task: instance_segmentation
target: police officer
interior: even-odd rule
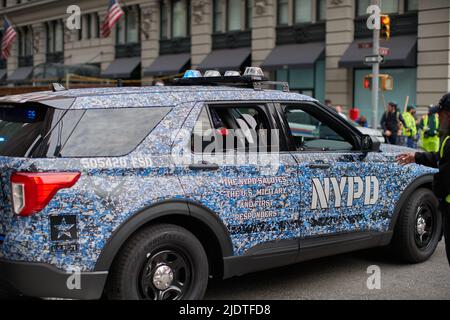
[[[439,113],[441,143],[439,153],[405,153],[397,156],[397,161],[403,165],[416,162],[423,165],[438,168],[439,172],[434,175],[433,187],[433,191],[440,201],[440,209],[444,216],[444,232],[447,256],[450,265],[450,92],[442,97],[438,106],[434,107],[430,110],[430,114]]]
[[[406,136],[406,146],[410,148],[415,148],[415,139],[417,132],[416,121],[414,116],[415,112],[415,107],[413,106],[407,106],[407,111],[402,114],[405,124],[403,128],[403,132],[402,133],[405,138]]]
[[[439,124],[439,119],[437,114],[426,114],[421,120],[419,126],[421,133],[422,148],[428,152],[439,152],[439,147],[440,141],[438,132]],[[429,112],[433,110],[430,106]]]

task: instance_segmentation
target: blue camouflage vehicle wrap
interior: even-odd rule
[[[165,201],[185,201],[203,207],[216,216],[228,232],[234,257],[244,255],[255,246],[269,242],[356,231],[386,232],[390,228],[395,208],[404,190],[417,179],[436,171],[417,165],[400,166],[395,163],[395,156],[405,148],[383,145],[380,153],[280,152],[277,171],[268,170],[267,165],[222,165],[218,171],[192,171],[187,164],[174,162],[174,154],[188,156],[185,146],[189,144],[191,132],[205,103],[217,101],[286,101],[315,103],[314,99],[299,94],[268,90],[258,91],[249,89],[189,87],[167,88],[86,89],[42,93],[8,97],[4,101],[52,103],[60,99],[73,99],[71,109],[138,107],[164,106],[171,110],[135,150],[123,157],[107,158],[18,158],[0,157],[1,185],[4,197],[0,207],[0,258],[17,261],[47,263],[62,270],[94,271],[102,251],[118,229],[142,210]],[[44,172],[61,171],[81,171],[81,177],[72,188],[60,190],[42,211],[29,217],[20,217],[13,214],[11,204],[10,175],[16,171]],[[331,163],[329,170],[316,170],[307,165],[316,162]],[[52,228],[56,228],[56,238],[51,238]]]

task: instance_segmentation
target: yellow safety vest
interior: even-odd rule
[[[417,131],[415,119],[412,114],[408,112],[404,112],[402,115],[405,122],[406,127],[403,128],[403,136],[412,137],[413,137],[416,135]]]
[[[444,150],[447,140],[449,140],[450,138],[450,136],[448,136],[443,140],[440,150],[440,158],[442,159],[444,155]],[[446,202],[450,204],[450,195],[448,195],[445,200],[446,200]]]
[[[439,136],[437,133],[435,136],[427,137],[424,136],[424,130],[421,131],[422,146],[425,151],[430,152],[439,152]],[[423,123],[424,127],[427,127],[429,122],[429,117],[428,115],[423,119]],[[436,120],[436,126],[438,129],[439,125],[439,119],[435,114]]]

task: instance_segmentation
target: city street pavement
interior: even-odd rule
[[[236,300],[259,299],[284,299],[288,300],[309,299],[441,299],[450,300],[450,268],[446,260],[444,243],[441,242],[432,258],[425,263],[414,265],[408,265],[397,262],[383,251],[377,250],[368,250],[315,260],[281,268],[256,273],[221,281],[211,281],[205,299],[229,299]],[[366,285],[368,276],[367,268],[372,265],[378,265],[381,270],[381,290],[369,290]],[[14,299],[5,293],[0,292],[0,299]]]
[[[305,299],[386,299],[390,300],[399,299],[450,299],[450,268],[446,259],[444,244],[442,240],[435,253],[430,260],[424,263],[415,265],[407,265],[396,262],[391,258],[387,257],[385,252],[378,250],[369,250],[320,259],[290,266],[211,283],[206,295],[206,299],[232,299],[236,300],[255,299],[284,299],[288,300]],[[381,290],[367,290],[367,268],[372,265],[378,265],[381,269]]]

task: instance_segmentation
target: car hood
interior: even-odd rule
[[[396,154],[412,152],[417,152],[417,150],[410,148],[402,146],[393,145],[389,144],[381,144],[380,146],[380,150],[384,153],[392,154]]]

